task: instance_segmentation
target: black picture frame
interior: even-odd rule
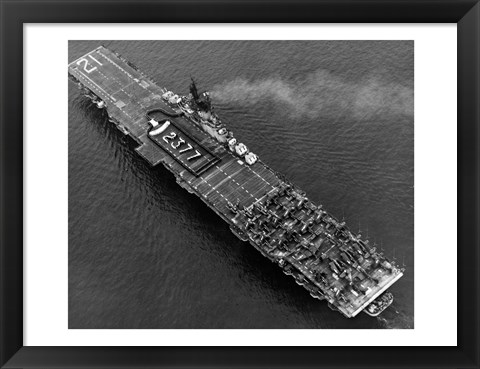
[[[0,0],[1,44],[1,116],[0,133],[1,143],[0,206],[1,263],[0,366],[6,368],[96,368],[101,367],[144,368],[315,368],[368,368],[479,368],[479,293],[479,240],[478,225],[479,205],[480,35],[480,6],[477,0],[395,0],[371,1],[367,0],[287,1],[278,0],[249,2],[214,0],[182,1],[50,1],[46,0],[30,1]],[[23,79],[23,24],[28,23],[98,23],[210,22],[287,23],[321,22],[332,23],[388,23],[392,22],[407,23],[457,23],[458,60],[458,271],[458,345],[454,347],[23,347],[23,338]]]

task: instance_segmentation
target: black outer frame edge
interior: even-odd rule
[[[0,366],[23,346],[23,110],[23,26],[18,15],[10,18],[8,8],[4,2],[0,2],[0,33],[1,37],[0,70],[0,170],[0,244],[1,252],[0,275]]]
[[[458,152],[457,165],[457,204],[459,208],[457,225],[458,243],[457,250],[458,270],[467,269],[471,274],[458,272],[457,289],[459,293],[459,303],[457,307],[458,346],[480,367],[479,339],[480,325],[479,318],[480,250],[479,222],[480,204],[480,37],[480,2],[462,18],[457,27],[457,130],[457,148]],[[467,296],[471,291],[475,291],[473,298],[469,302]]]
[[[45,0],[18,2],[0,0],[1,40],[0,133],[0,238],[1,255],[0,288],[0,366],[10,359],[5,368],[40,367],[84,368],[95,367],[175,368],[186,367],[232,368],[345,367],[369,368],[376,367],[405,368],[424,367],[437,368],[450,367],[479,368],[478,343],[478,254],[479,238],[477,229],[479,209],[479,95],[479,42],[480,6],[476,0],[363,1],[359,0],[299,1],[292,7],[290,1],[275,0],[252,3],[248,2],[196,1],[133,2],[89,1],[62,2]],[[223,348],[177,347],[23,347],[23,125],[23,23],[36,22],[109,22],[113,23],[162,22],[302,22],[445,22],[458,23],[458,161],[459,201],[458,244],[475,246],[458,248],[459,267],[458,284],[459,305],[458,310],[458,347],[387,347],[380,349],[364,347],[279,348],[227,347]],[[475,299],[468,298],[475,293]]]
[[[457,23],[479,0],[245,0],[141,0],[137,1],[121,0],[63,0],[29,0],[25,1],[1,0],[8,6],[20,22],[65,23],[206,23],[328,23],[419,23]]]

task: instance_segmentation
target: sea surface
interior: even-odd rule
[[[69,328],[414,328],[414,50],[412,41],[71,41],[68,46],[70,62],[102,44],[119,53],[160,84],[178,93],[187,94],[191,76],[201,90],[210,90],[217,113],[239,139],[269,165],[305,191],[309,198],[346,222],[353,231],[358,230],[387,255],[406,265],[405,275],[391,288],[396,300],[379,318],[372,318],[363,313],[351,320],[329,309],[324,301],[317,300],[247,243],[236,238],[225,223],[199,199],[178,186],[173,175],[162,166],[151,169],[133,150],[134,145],[107,121],[104,112],[91,105],[69,81]]]

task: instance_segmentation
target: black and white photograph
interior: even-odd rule
[[[68,41],[68,217],[68,329],[414,329],[414,40],[313,40],[172,41],[72,40]]]

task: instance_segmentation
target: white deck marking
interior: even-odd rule
[[[92,84],[95,86],[105,94],[107,98],[111,99],[114,103],[116,100],[116,99],[108,93],[100,86],[90,78],[86,75],[80,70],[78,68],[78,70],[82,75],[85,79],[86,79]]]
[[[96,50],[96,49],[82,56],[71,62],[68,66],[70,67],[76,65],[79,60],[84,59],[92,53],[98,50]]]
[[[134,76],[121,67],[114,61],[106,55],[101,52],[99,48],[95,51],[119,70],[133,80],[133,81],[112,94],[108,94],[104,89],[82,73],[84,77],[93,84],[109,98],[116,102],[116,99],[112,96],[122,91],[128,96],[132,97],[131,93],[124,90],[134,83],[132,82],[137,82],[141,87],[146,88],[140,84],[142,78],[134,78]],[[206,183],[210,187],[218,193],[221,197],[225,199],[224,195],[218,192],[217,188],[223,184],[228,178],[237,186],[247,193],[248,197],[254,198],[256,203],[266,196],[266,194],[259,198],[255,197],[252,193],[236,180],[234,178],[238,173],[242,171],[243,166],[238,170],[230,175],[217,165],[216,168],[227,177],[214,187],[207,181],[216,173],[214,172],[209,174],[207,178],[200,177],[201,181]],[[246,168],[255,174],[255,175],[272,188],[269,192],[273,191],[275,187],[261,176],[254,170],[247,165]],[[118,83],[122,85],[118,79],[114,77],[108,79]],[[132,117],[127,112],[120,108],[119,109],[127,116],[132,119]],[[194,124],[193,125],[196,129],[203,134],[206,133]],[[101,65],[103,64],[92,56],[87,54],[90,57]],[[174,157],[178,157],[168,149],[166,150]],[[263,189],[261,188],[254,192],[259,192]],[[106,77],[103,73],[99,71],[102,76]],[[230,164],[231,163],[225,163],[225,167]],[[238,192],[234,190],[232,194]],[[232,156],[234,154],[228,153]],[[197,187],[201,184],[200,182]],[[209,191],[210,194],[212,191]]]
[[[247,189],[246,189],[238,182],[229,175],[221,170],[217,165],[216,167],[217,169],[223,173],[229,178],[236,184],[245,191],[251,196],[253,197]],[[243,168],[243,166],[240,170],[233,174],[234,175],[235,175],[240,172]]]
[[[255,171],[250,167],[247,168],[251,171],[258,177],[266,183],[271,186],[273,186],[261,176]]]
[[[276,187],[272,187],[272,189],[268,192],[264,194],[264,195],[259,198],[256,198],[257,201],[255,202],[258,202],[265,198],[268,195],[276,190]]]
[[[109,95],[106,91],[87,76],[79,69],[76,70],[83,76],[83,78],[87,80],[87,83],[90,83],[94,85],[95,86],[107,96],[104,96],[108,99],[112,100],[114,103],[116,100],[116,99]]]
[[[101,66],[102,66],[104,65],[100,62],[90,54],[88,54],[89,57],[96,62]]]
[[[191,124],[191,132],[200,131],[205,140],[201,143],[208,146],[217,145],[220,149],[215,153],[221,153],[225,163],[218,163],[216,168],[205,174],[206,179],[202,177],[197,181],[195,176],[184,170],[180,172],[180,177],[187,176],[187,181],[193,188],[197,189],[201,186],[206,193],[197,193],[205,202],[220,210],[221,216],[230,219],[237,227],[242,225],[236,214],[233,218],[229,212],[223,211],[226,205],[224,201],[231,201],[240,200],[244,206],[250,206],[263,200],[271,193],[275,191],[280,183],[284,182],[277,173],[267,166],[260,160],[258,160],[258,167],[245,165],[253,174],[247,172],[240,175],[243,165],[239,168],[236,162],[239,158],[227,149],[225,154],[225,148],[195,124]],[[151,94],[157,95],[160,88],[154,82],[149,86],[142,86],[142,80],[152,81],[135,69],[123,64],[123,59],[107,50],[100,47],[95,50],[99,55],[98,59],[104,60],[103,65],[107,68],[95,68],[100,74],[92,73],[88,74],[88,70],[80,70],[76,63],[83,59],[92,60],[100,65],[102,63],[88,53],[70,64],[71,68],[70,73],[76,76],[84,86],[106,102],[110,113],[111,107],[116,115],[121,115],[119,121],[127,121],[127,126],[134,120],[126,111],[122,110],[121,97],[130,102],[126,108],[135,116],[136,125],[140,126],[136,135],[143,140],[144,134],[140,123],[145,123],[141,108],[138,112],[138,107],[153,101],[158,102],[157,97]],[[334,297],[332,292],[312,279],[313,262],[297,261],[290,255],[285,257],[316,285],[320,287],[321,293],[327,300],[349,315],[354,316],[368,304],[367,297],[361,300],[354,298],[355,304],[342,303]],[[383,287],[371,290],[369,296],[380,293],[388,287]],[[169,160],[165,166],[172,168],[180,166],[176,161]],[[306,212],[303,208],[297,218],[305,219]],[[174,159],[177,152],[171,152],[168,147],[163,147]],[[135,76],[134,80],[144,89],[137,89],[131,79]],[[116,83],[124,87],[112,94],[106,92],[117,90]],[[381,274],[382,281],[392,277]],[[187,118],[181,118],[182,122],[193,123]],[[149,161],[146,149],[145,155],[137,151]],[[367,268],[371,263],[365,262],[362,267]],[[334,244],[327,251],[327,253],[333,252]],[[252,240],[258,245],[264,247],[256,240]],[[104,61],[109,61],[117,70]],[[118,100],[112,95],[119,94]],[[132,118],[130,123],[125,117]],[[401,272],[397,278],[390,283],[401,277]],[[332,282],[340,287],[340,283]],[[202,182],[206,183],[207,187],[203,186]],[[108,55],[103,55],[100,51],[104,52]],[[99,78],[98,84],[94,81]],[[147,92],[148,96],[142,97]],[[221,177],[219,172],[226,177]],[[217,189],[222,189],[221,194]],[[106,56],[112,56],[112,60]],[[229,167],[233,165],[233,171]],[[213,180],[211,185],[208,181]],[[130,68],[131,74],[127,72]],[[258,181],[255,177],[261,178]],[[128,81],[124,74],[128,76]],[[162,88],[162,92],[167,91]],[[256,172],[257,167],[260,172]],[[196,187],[192,184],[196,182]],[[217,193],[217,198],[213,190]],[[110,104],[115,101],[119,102]],[[118,65],[115,61],[119,61]]]
[[[81,70],[77,69],[78,72],[81,73],[81,76],[88,81],[86,81],[87,84],[90,83],[97,87],[99,89],[105,94],[107,99],[111,99],[114,104],[117,100],[114,97],[109,94],[98,85],[91,79],[82,72]],[[123,109],[117,106],[117,108],[119,108],[121,112],[131,119],[135,119],[132,116]],[[102,74],[103,75],[104,74],[100,72],[100,74]]]
[[[133,81],[128,84],[124,86],[123,87],[117,79],[115,79],[115,82],[119,83],[122,87],[118,90],[115,92],[111,94],[114,95],[121,91],[122,91],[128,95],[128,96],[132,98],[132,100],[136,100],[135,99],[132,95],[125,91],[125,89],[132,85],[135,82]]]
[[[146,87],[141,84],[141,80],[143,77],[140,73],[140,78],[137,78],[135,77],[131,74],[121,67],[116,63],[108,57],[102,53],[98,50],[97,49],[97,53],[103,57],[111,63],[130,78],[134,80],[139,86],[148,91],[148,88],[149,86]]]
[[[121,71],[127,75],[129,77],[133,79],[135,78],[129,73],[121,67],[108,57],[102,53],[98,50],[97,49],[97,53],[102,56],[111,63],[115,66]]]
[[[228,180],[230,178],[225,177],[225,178],[213,187],[211,187],[215,190]],[[223,195],[222,196],[223,198]]]

